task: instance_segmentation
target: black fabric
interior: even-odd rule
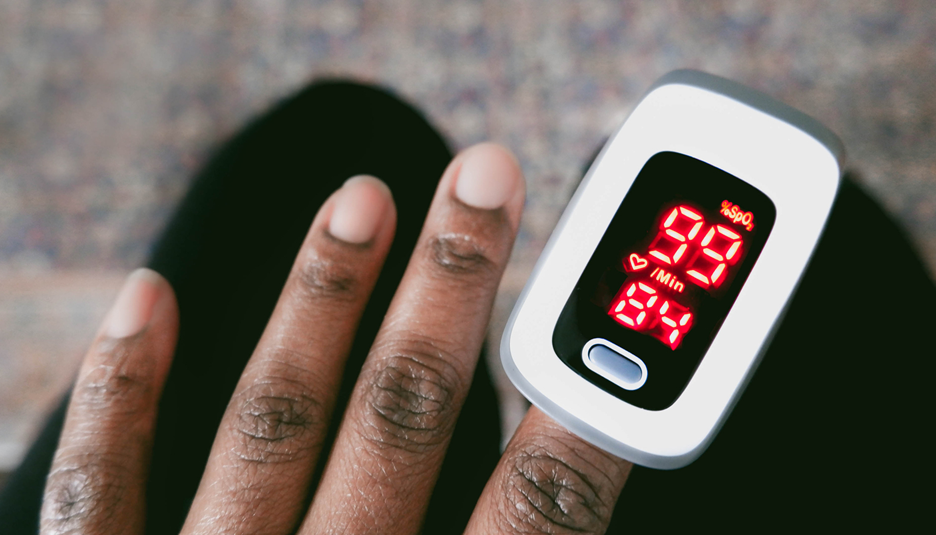
[[[930,459],[934,365],[933,335],[936,324],[936,288],[909,242],[881,208],[846,177],[819,245],[769,349],[743,396],[712,445],[696,462],[681,470],[663,471],[635,467],[619,501],[609,534],[635,530],[674,532],[707,525],[720,531],[746,531],[753,526],[864,531],[876,525],[894,533],[921,523],[931,506],[932,463]]]
[[[877,523],[910,525],[927,511],[932,470],[928,458],[931,387],[936,290],[920,260],[895,224],[853,181],[846,180],[814,258],[762,365],[717,439],[702,457],[687,468],[669,472],[635,467],[618,504],[608,533],[711,527],[721,531],[748,531],[759,526],[865,528]],[[166,276],[177,292],[182,318],[179,345],[160,410],[148,498],[148,533],[177,533],[192,500],[223,410],[272,310],[298,248],[318,207],[346,178],[362,172],[378,176],[392,187],[399,214],[397,238],[367,310],[347,366],[338,406],[343,406],[412,250],[438,179],[452,155],[441,138],[416,111],[380,90],[339,82],[315,85],[282,104],[227,144],[201,173],[159,243],[149,265]],[[500,436],[495,393],[482,357],[429,509],[425,533],[460,533],[497,459]],[[0,533],[36,533],[42,489],[62,424],[64,401],[0,496]]]

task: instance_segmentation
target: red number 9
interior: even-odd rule
[[[712,286],[716,288],[726,279],[727,266],[735,264],[741,256],[742,237],[733,231],[721,225],[713,225],[704,236],[700,244],[700,248],[693,256],[686,268],[686,273],[695,283],[704,288]]]
[[[678,264],[683,257],[688,247],[688,243],[695,239],[703,225],[703,217],[684,205],[673,209],[661,225],[660,231],[650,246],[649,255],[659,262],[670,266]]]

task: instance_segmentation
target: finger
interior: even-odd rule
[[[174,294],[168,283],[152,270],[140,269],[130,275],[83,362],[73,390],[60,440],[46,484],[41,514],[41,532],[45,534],[72,533],[100,534],[125,533],[142,533],[145,514],[144,494],[158,402],[174,350],[178,328],[178,314]]]
[[[414,533],[419,528],[479,355],[495,293],[515,237],[524,198],[523,180],[517,162],[508,151],[491,143],[473,147],[456,157],[443,175],[412,258],[360,375],[313,504],[301,530],[305,532],[347,532]]]
[[[358,323],[393,238],[396,214],[388,187],[373,177],[354,177],[327,200],[320,209],[302,245],[273,314],[256,349],[242,374],[219,428],[202,481],[182,532],[187,533],[286,533],[294,530],[305,510],[307,490],[324,440],[344,366]]]
[[[506,534],[549,533],[601,534],[606,532],[612,512],[632,466],[629,462],[614,456],[586,442],[568,431],[534,406],[521,423],[487,485],[472,515],[466,534]]]

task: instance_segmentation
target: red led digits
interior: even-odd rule
[[[642,331],[652,326],[655,321],[654,309],[659,299],[658,292],[643,282],[636,282],[629,285],[624,285],[615,298],[609,312],[616,321],[628,327]]]
[[[672,296],[682,294],[686,286],[679,279],[689,280],[707,291],[720,287],[728,277],[728,269],[739,261],[743,253],[743,238],[739,233],[722,224],[709,224],[699,211],[683,204],[662,213],[659,230],[649,247],[646,258],[636,253],[629,254],[624,261],[624,270],[631,274],[612,301],[607,313],[621,325],[651,335],[675,351],[694,324],[694,310],[674,300]],[[661,266],[652,270],[642,271],[648,264],[648,259]],[[744,218],[748,213],[742,212],[736,223],[747,224]],[[730,207],[727,202],[722,204],[723,215]]]
[[[623,286],[613,301],[609,313],[618,323],[640,332],[646,332],[666,344],[672,349],[676,349],[693,324],[693,316],[688,307],[661,296],[655,289],[642,282],[633,282]]]
[[[721,225],[713,225],[705,234],[699,245],[700,247],[693,255],[686,268],[686,274],[694,282],[704,288],[719,287],[726,277],[727,266],[735,264],[740,257],[740,250],[743,240],[739,234]]]
[[[656,332],[650,333],[674,349],[678,346],[686,332],[688,332],[692,325],[693,316],[688,307],[683,306],[671,300],[666,300],[659,308],[660,320]]]
[[[690,243],[695,239],[703,224],[703,217],[685,205],[673,209],[661,225],[659,233],[651,244],[648,255],[660,262],[670,266],[679,264],[680,260],[684,258]]]

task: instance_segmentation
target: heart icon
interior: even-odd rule
[[[647,267],[648,263],[647,259],[641,258],[636,253],[629,255],[629,262],[630,266],[633,271],[637,271]]]

